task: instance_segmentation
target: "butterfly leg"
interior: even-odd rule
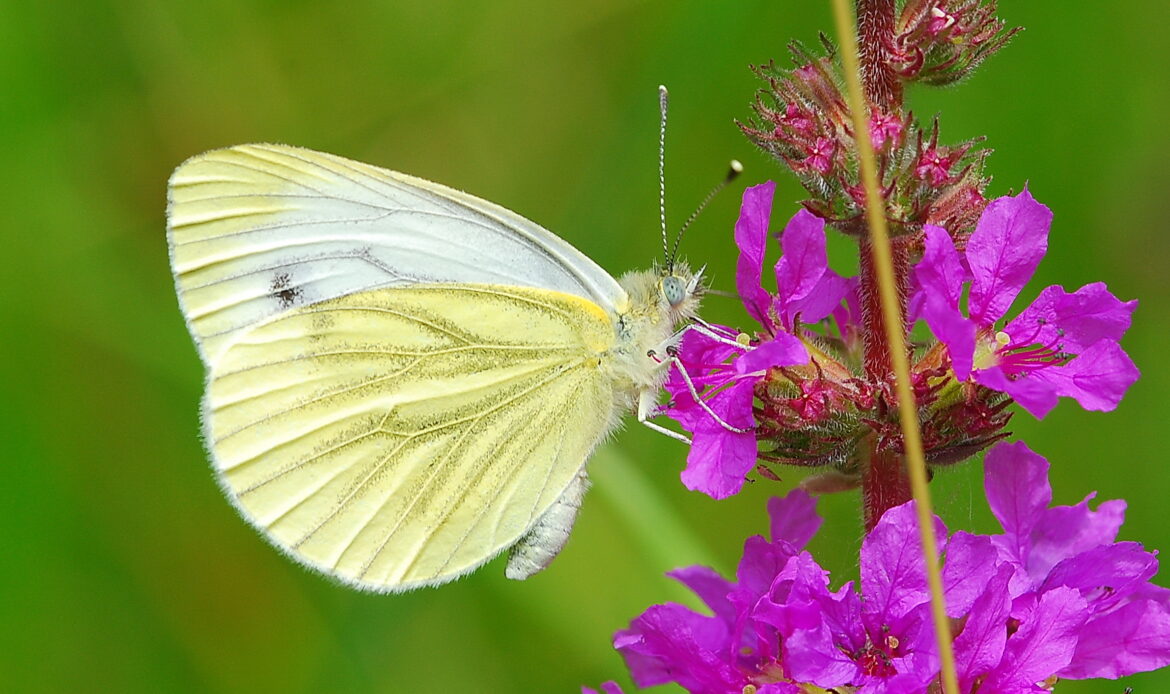
[[[677,356],[677,346],[687,332],[693,330],[720,342],[743,349],[748,346],[742,341],[743,336],[739,335],[734,339],[727,337],[705,322],[699,322],[686,325],[661,344],[659,348],[650,352],[650,356],[656,358],[659,351],[664,352],[668,357],[659,361],[660,367],[667,368],[672,364],[682,377],[689,393],[698,405],[722,428],[735,433],[750,433],[753,429],[736,427],[727,422],[710,407],[700,396],[686,367]],[[662,413],[650,396],[650,403],[645,403],[648,393],[644,393],[639,408],[639,420],[645,423],[648,418]],[[656,393],[648,395],[656,396]]]
[[[677,347],[686,333],[693,330],[709,338],[733,347],[745,348],[744,336],[740,334],[734,338],[730,337],[706,322],[696,319],[697,322],[685,325],[647,355],[658,360],[659,368],[668,368],[672,365],[678,370],[686,385],[690,394],[703,410],[721,427],[735,433],[750,433],[752,429],[735,427],[714,412],[700,396],[685,366],[677,356]],[[656,403],[657,392],[646,390],[639,397],[638,421],[653,430],[690,445],[690,438],[648,420],[664,413],[664,409]],[[667,359],[658,359],[657,355],[659,352],[667,354]]]
[[[680,329],[660,345],[656,351],[661,351],[669,347],[679,345],[686,332],[695,331],[721,343],[742,349],[746,347],[747,343],[740,341],[748,338],[743,334],[737,334],[734,338],[722,333],[712,325],[696,318],[694,323],[690,323]]]
[[[754,429],[736,427],[728,423],[709,406],[700,396],[684,364],[679,359],[676,354],[670,353],[674,350],[669,350],[669,363],[674,365],[683,379],[688,389],[689,393],[698,405],[718,424],[723,428],[731,432],[743,434],[749,433]]]
[[[683,434],[671,430],[649,420],[664,413],[662,409],[657,403],[657,390],[647,389],[640,392],[638,400],[637,418],[638,422],[657,432],[690,445],[692,440]]]
[[[652,430],[689,445],[693,442],[691,439],[683,434],[674,431],[657,424],[647,419],[638,421]]]
[[[734,337],[729,337],[728,334],[720,331],[714,326],[696,317],[696,323],[689,324],[686,328],[698,332],[718,341],[731,346],[735,346],[742,349],[747,347],[750,338],[747,334],[740,332],[736,332]]]

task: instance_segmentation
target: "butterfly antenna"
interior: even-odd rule
[[[668,99],[668,91],[664,85],[659,85],[660,131],[658,159],[659,179],[659,191],[660,223],[664,256],[667,266],[668,274],[672,269],[673,259],[668,253],[668,244],[665,201],[664,158],[665,148],[665,135],[667,119]]]
[[[742,173],[743,165],[737,160],[732,160],[729,165],[729,169],[723,180],[710,191],[682,226],[676,237],[675,242],[668,256],[668,268],[672,268],[676,259],[681,239],[689,227],[715,196]]]

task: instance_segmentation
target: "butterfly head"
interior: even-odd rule
[[[659,303],[664,312],[669,315],[674,323],[693,318],[698,308],[698,303],[706,287],[702,282],[705,265],[696,271],[692,271],[685,264],[676,263],[660,272],[658,282]]]
[[[630,321],[638,317],[651,323],[664,325],[666,330],[682,322],[692,320],[696,315],[700,300],[706,288],[703,282],[703,268],[693,272],[685,264],[676,262],[671,268],[658,267],[647,270],[629,272],[618,281],[629,295],[627,303],[618,309],[618,313],[628,316]]]

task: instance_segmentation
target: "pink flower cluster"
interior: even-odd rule
[[[939,660],[929,613],[929,594],[912,502],[890,510],[861,544],[859,585],[850,581],[832,591],[829,576],[803,548],[820,526],[812,498],[798,490],[769,502],[770,538],[748,538],[734,581],[700,565],[668,574],[691,589],[711,611],[706,615],[674,602],[652,606],[613,638],[639,688],[673,681],[692,693],[801,694],[810,684],[824,689],[846,687],[861,694],[919,694],[938,684]],[[1074,506],[1052,506],[1047,462],[1022,443],[996,445],[986,456],[985,488],[991,510],[1004,530],[998,534],[949,533],[936,517],[936,532],[945,555],[943,578],[961,693],[970,694],[1045,692],[1056,679],[1114,678],[1170,664],[1170,592],[1149,582],[1159,567],[1156,556],[1136,543],[1115,541],[1124,518],[1125,502],[1110,500],[1090,509],[1091,495]],[[609,683],[607,692],[621,691]]]
[[[757,440],[768,441],[775,461],[808,466],[834,465],[850,459],[850,446],[868,431],[891,428],[890,446],[900,446],[889,405],[891,385],[870,382],[852,365],[847,346],[857,333],[856,279],[839,277],[828,265],[824,221],[801,209],[779,233],[781,255],[774,266],[775,291],[762,288],[774,183],[747,188],[734,234],[739,251],[736,286],[748,314],[761,326],[748,340],[729,328],[715,325],[716,335],[690,330],[679,347],[679,359],[707,407],[700,406],[680,372],[673,373],[666,385],[673,402],[666,412],[694,436],[682,482],[717,499],[736,494],[760,457]],[[1051,213],[1025,190],[1018,195],[995,199],[985,208],[961,255],[942,227],[925,226],[922,259],[914,267],[910,314],[925,321],[939,341],[939,349],[927,350],[915,366],[915,388],[930,460],[948,464],[971,456],[1002,437],[1007,396],[1039,418],[1047,414],[1062,395],[1091,410],[1112,410],[1140,373],[1119,344],[1137,301],[1120,302],[1099,282],[1071,292],[1052,285],[1006,325],[999,325],[1046,252]]]

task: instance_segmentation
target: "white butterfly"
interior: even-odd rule
[[[669,345],[677,324],[693,317],[701,287],[699,274],[669,260],[666,270],[629,273],[618,282],[567,242],[506,209],[438,184],[327,154],[282,145],[244,145],[198,155],[181,165],[169,180],[168,237],[180,304],[208,372],[202,411],[205,440],[222,488],[246,519],[292,558],[362,589],[393,592],[451,581],[511,547],[506,575],[522,580],[545,567],[565,544],[587,485],[585,462],[626,411],[652,417],[666,369],[650,352]]]

